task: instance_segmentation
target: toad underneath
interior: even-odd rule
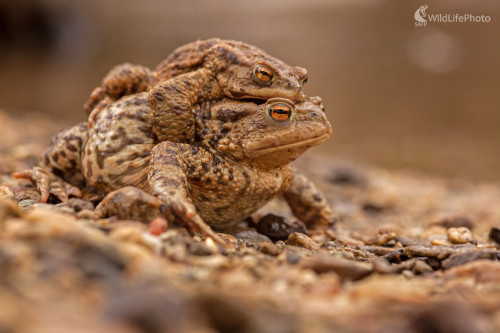
[[[263,103],[226,99],[201,103],[194,106],[195,130],[193,143],[182,143],[158,140],[154,134],[147,91],[121,98],[96,114],[88,123],[81,123],[58,134],[38,167],[14,174],[18,178],[28,178],[36,183],[45,203],[50,193],[65,202],[70,195],[80,196],[79,186],[87,186],[103,198],[94,212],[96,218],[108,216],[148,221],[160,215],[170,222],[181,221],[193,232],[198,231],[223,243],[211,228],[220,229],[234,225],[281,193],[296,216],[307,224],[328,224],[334,220],[334,215],[325,198],[310,181],[292,169],[289,164],[308,149],[325,141],[331,135],[331,126],[326,118],[320,98],[314,97],[295,103],[285,98],[272,98]]]

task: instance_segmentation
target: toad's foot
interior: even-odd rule
[[[109,216],[115,216],[120,219],[131,219],[141,221],[147,223],[160,216],[166,218],[169,223],[173,223],[176,219],[183,223],[191,233],[198,232],[213,239],[220,244],[225,245],[224,241],[218,237],[214,231],[202,220],[196,212],[195,206],[187,202],[179,202],[170,197],[156,197],[132,186],[127,186],[108,194],[99,204],[93,214],[93,218],[103,218]]]
[[[192,203],[179,201],[173,201],[170,199],[165,198],[161,201],[170,202],[168,205],[170,211],[183,223],[190,233],[198,232],[207,237],[212,238],[215,242],[225,246],[226,242],[217,235],[203,220],[198,214],[195,207]]]
[[[295,216],[297,217],[308,226],[332,226],[337,220],[336,215],[327,201],[324,195],[317,189],[315,185],[304,176],[298,172],[294,170],[294,177],[290,186],[283,194]]]
[[[81,197],[82,195],[80,189],[66,182],[59,177],[55,175],[44,167],[38,166],[31,169],[14,173],[13,176],[18,179],[28,179],[35,183],[39,192],[41,193],[41,202],[46,203],[50,194],[52,194],[57,197],[60,201],[64,202],[68,201],[69,196]]]
[[[103,218],[109,216],[114,216],[120,219],[130,219],[145,222],[149,222],[155,218],[163,215],[162,211],[164,211],[161,200],[137,188],[131,186],[127,186],[115,191],[111,192],[99,203],[94,212],[94,218]]]

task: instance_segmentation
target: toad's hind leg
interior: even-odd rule
[[[61,132],[53,138],[52,146],[45,152],[44,157],[39,166],[34,167],[31,169],[18,172],[13,175],[16,178],[30,179],[35,183],[42,197],[41,201],[46,202],[51,193],[64,202],[68,200],[69,195],[81,197],[81,192],[77,186],[81,186],[84,181],[81,172],[81,150],[87,127],[86,123],[83,122]]]
[[[30,169],[15,173],[13,176],[19,179],[29,179],[35,183],[41,195],[41,200],[43,203],[47,202],[49,195],[52,194],[63,202],[67,202],[70,195],[78,197],[82,196],[81,192],[78,187],[72,185],[55,175],[46,167],[37,166]]]
[[[104,78],[101,86],[94,89],[84,105],[84,111],[89,115],[92,111],[100,102],[108,100],[111,102],[119,99],[124,96],[147,91],[151,89],[155,81],[155,75],[149,68],[139,65],[135,65],[128,63],[124,63],[113,68]]]

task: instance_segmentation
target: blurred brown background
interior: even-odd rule
[[[497,0],[485,1],[443,0],[439,1],[321,0],[302,1],[296,0],[218,1],[98,0],[77,1],[57,0],[0,0],[0,108],[14,114],[36,110],[62,118],[69,124],[85,118],[81,105],[111,67],[122,62],[132,62],[154,67],[176,47],[193,40],[214,37],[239,40],[254,44],[290,64],[306,67],[310,74],[306,94],[322,96],[334,129],[334,136],[318,149],[331,155],[391,168],[406,168],[441,175],[479,180],[500,180],[500,4]],[[414,27],[414,12],[422,4],[428,4],[427,14],[450,13],[490,15],[491,23],[432,23],[422,28]]]

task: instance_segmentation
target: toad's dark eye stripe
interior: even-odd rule
[[[254,73],[256,78],[263,82],[267,82],[266,83],[271,81],[274,75],[272,70],[268,67],[263,65],[260,65],[256,67]]]
[[[277,121],[285,121],[289,119],[290,119],[292,111],[290,107],[291,106],[289,106],[285,104],[278,104],[271,106],[269,110],[269,113],[272,118]]]

